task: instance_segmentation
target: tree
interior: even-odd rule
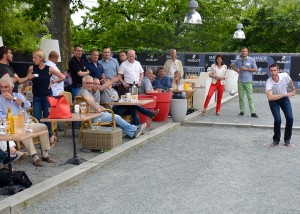
[[[23,15],[24,5],[12,0],[13,1],[0,1],[0,19],[2,20],[0,23],[0,34],[3,38],[4,44],[10,47],[13,51],[20,52],[30,52],[37,47],[38,43],[40,39],[40,36],[48,33],[46,26],[39,24],[42,23],[40,19],[33,20],[29,19]]]
[[[62,61],[60,68],[63,71],[67,70],[68,66],[68,61],[71,56],[71,37],[70,32],[71,32],[70,28],[71,20],[70,14],[75,11],[79,9],[84,7],[81,0],[17,0],[23,3],[27,3],[30,7],[23,11],[25,15],[33,20],[40,19],[49,29],[52,39],[57,39],[59,42]],[[74,5],[71,9],[70,4]]]

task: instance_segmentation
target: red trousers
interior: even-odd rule
[[[220,112],[222,96],[223,96],[224,89],[224,85],[221,85],[221,81],[219,80],[217,80],[216,84],[211,84],[204,104],[204,108],[208,108],[207,107],[213,94],[216,90],[218,90],[217,95],[217,99],[216,112]]]

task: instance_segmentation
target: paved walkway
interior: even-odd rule
[[[98,169],[92,174],[62,190],[43,201],[32,205],[19,213],[153,213],[277,213],[300,213],[299,179],[300,149],[299,151],[300,102],[299,95],[292,99],[294,111],[295,125],[292,141],[296,146],[292,148],[283,147],[271,148],[263,145],[271,142],[272,136],[272,127],[273,120],[264,94],[254,94],[256,112],[260,118],[251,118],[248,111],[244,117],[238,117],[238,99],[236,98],[222,106],[221,116],[216,116],[213,110],[203,116],[195,114],[188,117],[197,116],[190,122],[185,122],[183,126],[177,126],[161,136],[137,147],[128,153]]]

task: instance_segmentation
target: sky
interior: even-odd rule
[[[72,15],[71,16],[72,19],[75,25],[78,25],[82,23],[82,19],[81,16],[85,16],[85,12],[86,14],[87,10],[79,10],[79,11]],[[83,4],[88,7],[94,7],[98,6],[97,0],[82,0]]]

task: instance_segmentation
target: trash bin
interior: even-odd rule
[[[147,95],[152,95],[157,97],[155,111],[156,109],[160,109],[158,115],[152,120],[158,122],[162,122],[168,120],[168,116],[170,107],[170,102],[172,97],[172,93],[170,92],[156,92],[158,93],[153,92],[151,93],[147,93]]]
[[[154,111],[155,110],[157,97],[152,95],[138,95],[138,100],[154,100],[154,102],[152,103],[146,104],[141,107],[143,107],[151,111]],[[152,120],[147,116],[138,112],[141,124],[142,123],[147,123],[147,127],[149,128],[152,122]]]

